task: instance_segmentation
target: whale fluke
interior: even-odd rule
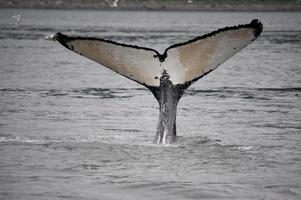
[[[226,27],[182,43],[176,44],[169,47],[162,53],[150,48],[124,44],[99,38],[90,37],[68,36],[57,32],[53,38],[67,48],[104,66],[124,76],[145,86],[150,89],[159,103],[160,107],[160,116],[155,141],[159,143],[169,143],[174,141],[176,137],[176,107],[186,88],[199,79],[215,69],[221,64],[256,39],[262,31],[263,27],[260,21],[254,19],[248,24],[241,25],[230,27]]]

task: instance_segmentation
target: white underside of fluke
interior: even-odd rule
[[[186,82],[190,81],[205,74],[210,71],[215,69],[221,64],[240,50],[248,45],[254,38],[253,30],[247,29],[241,29],[232,31],[224,32],[206,39],[197,41],[186,45],[171,49],[167,51],[167,57],[165,61],[162,65],[169,75],[171,80],[173,84],[182,84]]]
[[[250,43],[256,38],[254,27],[242,27],[244,28],[231,29],[225,30],[209,36],[178,45],[171,46],[166,50],[164,59],[160,61],[158,52],[154,50],[146,48],[120,44],[113,42],[102,40],[71,37],[66,36],[66,41],[58,41],[71,50],[96,62],[120,74],[145,85],[158,87],[160,84],[160,78],[164,70],[169,74],[171,82],[175,85],[179,84],[183,84],[198,78],[217,67],[226,60],[235,54]]]

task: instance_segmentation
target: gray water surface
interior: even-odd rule
[[[301,199],[301,66],[301,12],[275,12],[125,12],[46,10],[21,10],[1,9],[0,17],[0,199],[48,199],[78,199],[82,200],[99,199],[110,200],[129,199],[297,199]],[[264,31],[257,40],[211,73],[191,86],[179,103],[177,122],[179,138],[175,144],[167,146],[152,144],[159,114],[156,100],[147,89],[91,61],[69,51],[56,42],[45,40],[47,36],[58,31],[68,34],[95,36],[120,42],[155,48],[162,52],[169,45],[187,40],[225,26],[248,23],[255,17],[264,23]],[[21,20],[18,24],[12,16],[21,15]]]

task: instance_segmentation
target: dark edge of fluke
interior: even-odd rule
[[[254,34],[256,38],[259,36],[263,29],[263,26],[261,22],[257,19],[253,19],[249,24],[243,24],[235,26],[227,27],[222,28],[204,35],[200,36],[197,37],[182,43],[175,44],[170,46],[166,49],[164,53],[168,53],[167,52],[169,49],[185,45],[203,39],[216,35],[218,33],[230,30],[233,30],[243,28],[254,28]]]
[[[59,42],[64,46],[69,49],[70,48],[66,46],[65,43],[74,40],[87,40],[102,41],[108,43],[110,43],[116,45],[133,48],[137,49],[141,49],[155,52],[158,56],[160,55],[158,51],[154,49],[146,47],[143,47],[135,45],[131,45],[123,43],[116,42],[114,41],[101,38],[95,37],[91,37],[73,36],[68,36],[63,34],[59,32],[58,32],[54,35],[53,40],[57,40]]]
[[[243,24],[235,26],[227,27],[222,28],[204,35],[196,37],[192,39],[185,42],[174,44],[170,46],[165,49],[163,54],[161,54],[156,50],[151,48],[138,46],[136,45],[131,45],[123,43],[113,41],[101,38],[95,37],[70,36],[67,36],[59,32],[58,32],[54,35],[53,40],[57,40],[59,42],[65,47],[69,49],[70,49],[66,44],[66,42],[74,40],[96,40],[105,42],[113,44],[131,48],[140,49],[151,51],[155,53],[154,57],[158,57],[159,61],[162,62],[166,59],[168,50],[174,48],[188,44],[203,39],[213,36],[218,33],[230,30],[233,30],[241,28],[254,28],[254,31],[255,39],[259,36],[263,29],[263,26],[261,22],[257,19],[253,19],[249,24]]]

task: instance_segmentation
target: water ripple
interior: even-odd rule
[[[254,99],[265,100],[269,100],[273,97],[278,96],[282,96],[293,95],[291,96],[301,95],[301,88],[297,87],[281,88],[257,88],[237,87],[221,87],[223,88],[211,89],[205,89],[201,90],[197,89],[189,89],[184,93],[190,96],[212,96],[222,98],[232,98],[230,97],[245,99]]]

